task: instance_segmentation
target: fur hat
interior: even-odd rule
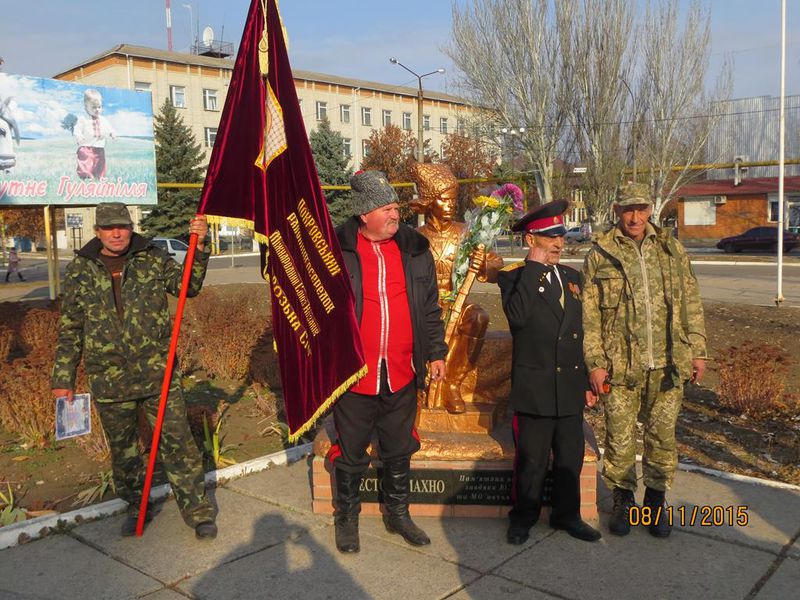
[[[351,197],[351,209],[355,216],[366,214],[376,209],[398,201],[398,197],[394,188],[390,185],[386,176],[383,172],[374,170],[358,171],[349,179],[352,190]]]

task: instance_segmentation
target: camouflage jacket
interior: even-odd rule
[[[51,381],[52,388],[73,389],[76,369],[82,353],[92,395],[99,401],[130,400],[159,394],[171,336],[172,322],[168,307],[167,293],[178,296],[183,268],[164,251],[152,245],[148,239],[134,233],[122,277],[121,290],[124,310],[123,319],[119,318],[115,307],[111,275],[99,258],[102,243],[95,238],[84,246],[66,269],[59,335]],[[187,296],[195,296],[201,289],[207,266],[209,253],[197,251]]]
[[[651,226],[655,236],[652,242],[655,246],[647,263],[638,249],[626,241],[617,226],[599,236],[585,260],[583,270],[583,293],[584,357],[588,371],[600,368],[609,370],[611,384],[635,385],[643,381],[649,336],[652,354],[652,339],[666,339],[666,366],[672,367],[677,378],[685,382],[692,374],[691,359],[706,357],[706,340],[703,312],[697,281],[685,249],[671,234]],[[662,282],[659,289],[649,289],[643,284],[642,264],[646,269],[660,269],[660,276],[651,279]],[[648,312],[655,294],[663,294],[663,302],[652,303],[666,310],[666,314],[655,318]],[[653,322],[666,323],[666,331],[653,332]]]

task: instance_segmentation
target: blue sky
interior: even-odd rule
[[[292,67],[400,85],[416,83],[407,72],[387,62],[391,55],[421,73],[444,67],[450,72],[425,79],[426,88],[457,93],[449,59],[440,51],[449,36],[451,16],[450,0],[405,0],[401,3],[358,0],[281,0],[280,7],[290,40],[290,55]],[[164,0],[69,0],[33,0],[36,10],[24,10],[17,2],[0,25],[0,50],[6,72],[48,77],[122,42],[166,49]],[[735,67],[734,97],[779,94],[780,0],[719,0],[709,3],[712,19],[712,68],[718,65],[726,52],[733,56]],[[200,31],[209,24],[219,36],[238,45],[249,0],[172,0],[174,48],[188,50],[191,38],[190,29],[199,19]],[[787,1],[787,93],[800,94],[800,1]],[[191,14],[183,4],[192,5]]]

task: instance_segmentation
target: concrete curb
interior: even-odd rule
[[[679,462],[678,469],[682,471],[699,473],[723,479],[778,489],[794,491],[800,491],[800,485],[791,484],[779,481],[772,480],[737,474],[699,466],[687,463]],[[642,462],[642,456],[637,453],[636,458],[636,462]],[[604,449],[599,447],[599,454],[604,456]]]
[[[127,503],[119,498],[64,513],[42,516],[0,528],[0,550],[18,545],[21,537],[26,541],[45,536],[52,529],[116,514],[126,509]],[[272,466],[283,466],[300,460],[312,452],[312,442],[301,445],[206,473],[205,480],[207,487],[214,487],[219,483],[268,469]],[[151,489],[151,499],[158,499],[168,496],[171,492],[170,484],[163,484]]]

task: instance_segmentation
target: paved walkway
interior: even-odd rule
[[[796,598],[800,584],[800,493],[680,471],[670,499],[676,507],[686,505],[687,520],[696,506],[746,506],[748,526],[679,526],[668,540],[656,539],[640,528],[624,539],[607,535],[596,544],[582,543],[539,523],[527,545],[516,547],[504,543],[505,521],[482,519],[417,519],[433,540],[429,547],[413,548],[386,532],[378,518],[361,518],[362,552],[357,555],[340,555],[334,548],[332,519],[311,513],[308,463],[305,459],[288,467],[277,467],[230,482],[213,492],[219,511],[220,536],[213,542],[198,542],[179,517],[173,500],[168,500],[140,539],[118,537],[121,515],[82,524],[72,530],[0,552],[0,599],[112,599],[145,598],[149,600],[289,598],[311,599],[467,599],[624,598],[737,599]],[[608,493],[601,499],[601,510],[608,510]],[[601,514],[603,531],[608,515]]]

